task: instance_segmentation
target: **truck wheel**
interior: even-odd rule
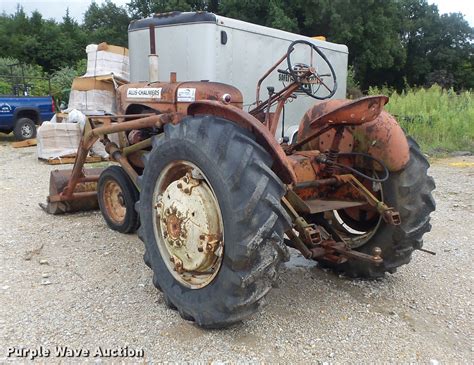
[[[410,262],[412,253],[423,245],[422,236],[431,230],[430,219],[430,213],[435,210],[435,202],[432,195],[435,185],[433,178],[427,175],[429,163],[420,151],[419,146],[412,138],[408,137],[408,141],[410,149],[410,159],[406,167],[402,171],[390,174],[389,179],[382,184],[383,202],[399,211],[401,219],[401,224],[397,226],[388,225],[379,216],[359,221],[343,211],[337,213],[331,218],[332,228],[349,242],[353,249],[370,254],[375,247],[382,248],[383,263],[379,266],[356,260],[349,260],[342,264],[338,265],[325,261],[321,261],[322,267],[328,267],[352,277],[378,278],[384,276],[385,272],[394,273],[398,267]]]
[[[289,217],[279,202],[285,191],[285,187],[271,169],[272,159],[255,141],[251,133],[224,119],[212,116],[200,116],[185,119],[176,125],[168,124],[164,126],[164,133],[154,138],[152,151],[145,157],[145,170],[140,182],[141,192],[139,206],[141,221],[139,236],[145,243],[145,261],[153,271],[153,282],[158,289],[162,290],[166,304],[172,308],[176,308],[184,319],[196,321],[198,325],[208,328],[222,328],[242,320],[258,310],[277,277],[279,263],[289,258],[289,251],[283,243],[283,233],[289,226]]]
[[[31,139],[36,137],[36,126],[33,120],[32,120],[28,118],[21,118],[17,120],[13,133],[14,132],[15,139],[20,141],[22,140]]]
[[[123,233],[129,233],[134,232],[138,228],[139,220],[138,214],[135,209],[135,204],[139,198],[139,194],[137,189],[125,171],[120,166],[110,166],[103,171],[100,176],[98,182],[98,201],[101,212],[108,226],[114,230]]]

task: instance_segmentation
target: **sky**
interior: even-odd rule
[[[29,14],[36,9],[42,14],[44,18],[53,18],[60,21],[65,14],[67,8],[69,8],[70,16],[74,18],[79,22],[82,22],[84,13],[92,2],[92,0],[0,0],[0,12],[5,11],[8,15],[15,12],[17,4],[21,4],[26,12]],[[461,12],[472,27],[474,26],[474,1],[466,0],[428,0],[429,3],[437,5],[440,13]],[[112,0],[118,5],[124,5],[131,0]],[[102,3],[104,0],[96,0],[96,3]]]

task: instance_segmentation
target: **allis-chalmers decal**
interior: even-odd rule
[[[127,98],[135,98],[133,99],[142,98],[161,99],[161,96],[162,88],[129,88],[127,91]]]

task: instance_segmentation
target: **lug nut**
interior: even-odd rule
[[[182,189],[182,183],[178,183],[177,186],[179,189]]]
[[[381,248],[378,247],[374,247],[372,251],[372,253],[373,257],[377,259],[381,258],[381,254],[382,252]]]

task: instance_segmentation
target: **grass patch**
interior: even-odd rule
[[[390,96],[390,100],[386,107],[387,111],[395,116],[408,135],[414,136],[424,152],[438,155],[454,151],[468,151],[474,154],[474,92],[467,91],[457,94],[451,90],[443,90],[440,86],[435,85],[428,89],[410,89],[401,93],[394,92],[385,88],[372,88],[368,91],[370,95],[382,94]]]

